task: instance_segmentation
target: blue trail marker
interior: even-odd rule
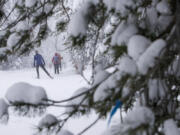
[[[123,103],[119,100],[118,101],[117,99],[116,104],[112,110],[111,111],[110,116],[108,122],[108,127],[110,124],[111,120],[113,116],[116,112],[118,109],[119,107],[120,109]]]

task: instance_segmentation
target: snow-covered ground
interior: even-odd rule
[[[0,71],[0,98],[4,98],[6,93],[7,89],[15,83],[18,82],[26,82],[30,84],[43,87],[46,91],[50,99],[59,100],[61,100],[69,97],[78,89],[82,87],[87,85],[85,81],[71,69],[64,70],[59,74],[61,75],[54,75],[52,70],[48,69],[54,77],[54,79],[50,79],[40,68],[40,71],[41,79],[36,79],[36,74],[35,69],[28,69],[28,70],[6,71]],[[14,115],[12,111],[10,111],[10,117],[9,121],[7,125],[1,125],[0,123],[0,135],[31,135],[36,131],[32,129],[39,123],[40,117],[32,118],[21,117]],[[78,118],[74,118],[68,121],[68,123],[64,127],[75,134],[79,133],[82,130],[88,125],[93,122],[96,118],[97,117],[95,113],[92,113],[91,115]],[[106,120],[101,120],[91,129],[86,132],[85,135],[101,135],[102,132],[107,128],[107,124]],[[55,116],[59,116],[63,110],[63,108],[57,108],[51,107],[46,111],[55,115]]]

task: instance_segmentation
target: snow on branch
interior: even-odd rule
[[[137,67],[135,61],[130,58],[127,56],[123,56],[120,60],[116,72],[111,75],[108,76],[108,79],[106,74],[105,78],[106,76],[106,80],[102,81],[101,82],[99,86],[97,88],[94,94],[94,100],[95,102],[102,101],[106,99],[112,95],[119,93],[120,89],[121,88],[117,89],[115,88],[121,85],[119,84],[124,82],[123,80],[125,79],[126,81],[127,76],[135,76],[137,73]],[[122,85],[123,87],[123,84]]]
[[[49,135],[51,133],[57,132],[59,129],[59,121],[55,116],[51,114],[48,114],[44,116],[40,121],[37,127],[38,131],[38,133],[39,133],[43,134],[44,132],[47,133],[48,131]]]
[[[14,109],[16,112],[17,110],[19,115],[32,116],[34,116],[34,112],[36,115],[36,113],[40,115],[40,114],[44,113],[46,107],[47,101],[46,103],[47,96],[46,92],[44,88],[38,86],[34,86],[24,82],[18,82],[20,83],[16,83],[13,85],[7,90],[6,97],[12,107],[14,107]]]
[[[82,36],[86,35],[86,32],[88,27],[89,19],[91,18],[89,18],[92,13],[92,12],[94,9],[92,8],[94,4],[95,4],[99,1],[97,0],[87,0],[83,5],[83,7],[82,7],[73,15],[71,21],[70,19],[70,23],[68,27],[68,31],[70,34],[71,35],[75,37],[79,36],[80,35],[84,35]]]
[[[33,7],[37,2],[37,0],[25,0],[25,6],[29,8]]]
[[[131,135],[135,131],[139,129],[141,129],[142,132],[139,132],[139,134],[136,132],[136,135],[139,135],[144,131],[146,131],[146,129],[149,129],[149,132],[153,126],[155,119],[153,112],[148,108],[146,107],[134,107],[132,111],[128,112],[126,117],[125,118],[123,123],[116,124],[111,127],[110,129],[110,133],[106,134],[107,135],[118,135],[122,134]]]
[[[180,133],[180,131],[176,124],[176,123],[173,119],[169,119],[165,121],[164,124],[164,131],[165,135],[179,135]]]
[[[159,39],[155,41],[154,41],[146,51],[142,54],[137,63],[138,68],[140,73],[142,74],[146,74],[148,72],[149,68],[152,68],[154,66],[157,59],[160,58],[161,54],[161,53],[163,49],[166,45],[166,43],[163,39]]]
[[[89,102],[87,98],[86,97],[87,93],[86,95],[82,95],[72,100],[71,100],[66,104],[71,105],[73,106],[71,107],[66,108],[66,111],[64,112],[68,113],[73,111],[75,106],[76,109],[77,107],[79,111],[84,111],[82,110],[87,109],[82,106],[82,105],[87,106],[88,106]],[[76,90],[73,95],[72,97],[73,97],[80,94],[80,93],[87,92],[88,92],[89,89],[87,88],[81,88],[77,90]]]
[[[136,35],[132,36],[129,40],[128,45],[128,53],[130,57],[131,55],[132,59],[134,59],[136,61],[137,61],[144,51],[148,48],[151,42],[150,40],[145,37],[141,35]]]
[[[7,41],[7,45],[10,49],[14,47],[16,44],[17,46],[17,44],[21,38],[21,36],[16,33],[12,33],[9,37]]]
[[[125,43],[126,45],[128,41],[130,37],[131,37],[137,33],[138,33],[138,31],[137,27],[133,24],[127,24],[126,22],[122,21],[122,22],[115,31],[113,35],[112,36],[111,44],[114,45],[118,45],[120,46],[124,44]]]
[[[128,13],[128,8],[126,7],[134,7],[136,5],[133,0],[103,0],[106,5],[108,8],[108,10],[112,10],[113,9],[117,11],[115,12],[118,12],[122,14],[123,15],[127,15]]]
[[[37,125],[37,130],[38,130],[36,134],[40,135],[43,134],[41,135],[48,134],[52,134],[56,133],[58,135],[74,135],[69,131],[64,129],[60,129],[62,128],[60,124],[61,124],[61,121],[57,119],[57,117],[51,114],[48,114],[44,116],[39,122],[38,127]]]

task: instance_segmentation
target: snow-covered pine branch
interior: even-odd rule
[[[86,59],[86,64],[100,64],[101,62],[95,58],[105,55],[108,59],[108,64],[115,69],[113,73],[104,68],[94,73],[94,80],[92,86],[86,89],[80,89],[71,97],[64,100],[57,101],[51,100],[43,100],[57,106],[67,102],[69,107],[66,111],[66,117],[61,121],[62,127],[66,123],[68,119],[79,113],[86,114],[91,110],[95,110],[100,118],[107,117],[112,108],[118,99],[123,103],[122,108],[128,114],[124,118],[124,122],[116,123],[105,133],[108,135],[117,135],[121,134],[132,135],[168,135],[172,133],[174,135],[180,134],[179,128],[180,122],[179,118],[180,114],[179,108],[180,108],[179,92],[180,86],[180,48],[179,44],[180,26],[180,18],[179,14],[180,4],[179,0],[92,0],[88,0],[83,2],[77,11],[71,17],[68,25],[68,33],[71,40],[70,46],[79,48],[80,52],[76,53],[77,58],[81,55],[77,54],[83,52]],[[10,26],[6,24],[3,28],[8,28],[8,33],[7,31],[0,33],[0,39],[3,44],[0,50],[2,59],[13,53],[19,53],[12,50],[18,50],[22,47],[20,43],[28,43],[32,37],[37,44],[48,35],[47,32],[48,28],[46,22],[48,18],[53,15],[53,11],[58,3],[56,0],[52,0],[45,3],[39,3],[39,1],[30,5],[24,1],[19,5],[18,14]],[[31,26],[40,26],[35,37],[24,35],[23,31],[17,32],[17,24],[22,20],[26,21],[28,15]],[[19,100],[19,98],[6,96],[11,104],[21,102],[32,105],[35,101],[25,101],[32,97],[33,90],[29,94],[30,98]],[[0,116],[7,113],[7,106],[3,99],[0,103],[3,108]],[[47,96],[42,98],[38,98],[36,106]],[[55,118],[51,125],[57,122]],[[12,42],[12,39],[16,39],[16,42]],[[81,66],[81,73],[84,66]],[[26,36],[22,39],[22,35]],[[90,63],[91,60],[95,62]],[[26,11],[22,9],[27,9]]]

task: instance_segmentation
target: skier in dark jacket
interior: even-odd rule
[[[53,78],[48,72],[45,67],[45,62],[43,58],[38,52],[39,51],[34,52],[36,53],[34,57],[34,67],[36,67],[37,76],[38,80],[40,78],[39,73],[39,68],[40,66],[51,79]]]

